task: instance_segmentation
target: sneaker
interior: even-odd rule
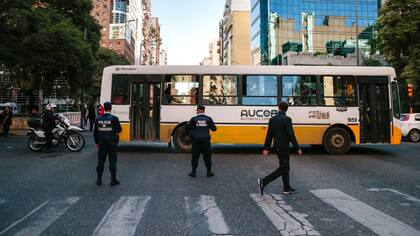
[[[207,172],[207,177],[211,177],[214,176],[214,173],[210,171]]]
[[[285,195],[292,194],[297,192],[298,191],[294,189],[290,187],[290,188],[283,190],[283,194]]]
[[[193,171],[188,175],[191,177],[196,177],[196,173],[197,172]]]
[[[264,193],[264,187],[263,183],[261,179],[257,179],[257,191],[262,197]]]

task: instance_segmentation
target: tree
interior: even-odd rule
[[[5,66],[18,86],[29,93],[35,90],[41,91],[40,98],[43,91],[51,89],[53,81],[58,78],[64,78],[69,85],[66,94],[79,99],[81,88],[88,87],[92,84],[96,66],[96,53],[99,47],[100,27],[89,13],[92,8],[90,0],[50,0],[46,1],[24,0],[5,0],[0,3],[0,46],[0,63]]]
[[[389,0],[381,9],[377,24],[378,38],[378,48],[392,65],[396,68],[397,72],[407,78],[414,76],[413,70],[417,70],[420,68],[412,64],[420,58],[419,49],[420,51],[420,1],[416,0]]]

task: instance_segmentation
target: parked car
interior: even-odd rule
[[[9,106],[11,108],[13,116],[14,114],[15,116],[18,112],[17,108],[17,104],[15,103],[10,102],[6,103],[0,103],[0,114],[4,111],[5,107]]]
[[[420,138],[420,113],[414,113],[410,114],[402,114],[400,119],[401,121],[402,132],[402,136],[413,142],[419,142]]]

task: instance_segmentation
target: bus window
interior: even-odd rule
[[[282,76],[282,100],[287,102],[293,106],[312,106],[316,105],[317,87],[316,76],[302,75],[290,75],[286,76]]]
[[[234,105],[238,104],[237,91],[237,76],[227,75],[207,75],[203,77],[203,103],[207,105],[215,104],[224,105]]]
[[[277,96],[278,92],[277,81],[277,76],[270,76],[264,75],[266,76],[246,76],[243,81],[243,91],[242,96],[243,94],[242,103],[244,105],[277,105]]]
[[[356,91],[356,84],[354,76],[323,76],[320,80],[321,85],[320,87],[321,105],[330,106],[346,107],[353,106],[357,106]]]
[[[130,100],[129,99],[130,90],[129,83],[129,76],[127,75],[113,75],[112,84],[111,103],[117,105],[128,105]]]
[[[170,75],[165,80],[165,85],[164,92],[163,101],[164,105],[175,104],[194,105],[198,103],[198,88],[199,86],[198,77],[194,75]]]

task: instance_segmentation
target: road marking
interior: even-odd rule
[[[408,225],[364,203],[336,189],[320,189],[310,191],[316,196],[326,203],[336,208],[340,211],[371,230],[379,235],[392,235],[407,236],[420,235],[420,232]]]
[[[221,234],[225,235],[229,234],[229,228],[226,224],[223,215],[221,211],[218,207],[213,196],[202,195],[199,199],[186,197],[184,198],[186,206],[187,224],[186,235],[213,235],[211,234],[221,235]]]
[[[305,214],[299,213],[293,210],[293,208],[285,203],[280,195],[274,194],[266,194],[262,196],[255,194],[250,194],[250,196],[257,204],[277,229],[280,231],[281,235],[287,236],[292,235],[320,235],[320,233],[314,229],[314,228],[306,218],[308,216]]]
[[[1,199],[0,200],[0,205],[6,202],[5,200]]]
[[[29,217],[40,209],[48,203],[50,201],[46,201],[39,206],[33,210],[28,214],[12,224],[11,225],[0,232],[0,236],[3,235],[12,228]]]
[[[99,224],[96,228],[92,235],[123,235],[127,236],[134,235],[137,227],[141,219],[148,202],[150,201],[151,197],[149,196],[139,196],[135,197],[122,197],[110,207],[105,215]]]
[[[375,192],[386,191],[392,192],[398,195],[399,195],[403,196],[406,200],[418,203],[420,203],[420,199],[418,199],[407,194],[401,192],[397,190],[388,188],[369,188],[371,189],[367,189],[367,191]]]

